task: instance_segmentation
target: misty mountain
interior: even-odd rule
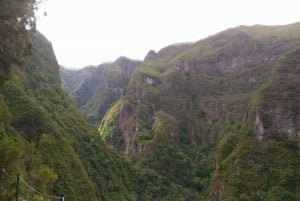
[[[111,63],[107,63],[100,65],[96,67],[90,67],[84,68],[80,70],[71,70],[61,67],[60,70],[60,74],[63,88],[71,95],[75,103],[80,109],[83,113],[87,115],[89,121],[98,126],[100,122],[108,108],[118,99],[122,96],[127,86],[132,73],[135,68],[142,63],[139,61],[131,60],[125,57],[119,57],[115,62]]]

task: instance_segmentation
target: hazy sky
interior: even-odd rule
[[[125,56],[135,59],[143,59],[148,51],[152,49],[156,51],[168,45],[175,43],[196,41],[231,27],[235,27],[241,25],[251,25],[255,24],[276,25],[293,23],[300,20],[300,0],[244,0],[48,0],[41,10],[47,12],[47,17],[39,17],[38,28],[52,43],[59,63],[65,66],[73,68],[79,68],[91,64],[96,65],[104,62],[113,61],[120,56]]]

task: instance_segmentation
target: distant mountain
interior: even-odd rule
[[[300,23],[283,26],[242,26],[224,31],[193,44],[174,45],[163,49],[157,53],[151,51],[142,65],[134,70],[125,94],[108,110],[99,127],[99,133],[107,143],[113,146],[121,153],[130,158],[140,167],[149,168],[179,185],[201,192],[210,200],[262,200],[283,199],[300,200],[300,174],[299,170],[300,106]]]
[[[75,103],[80,109],[83,113],[87,115],[89,121],[98,126],[100,122],[107,110],[115,101],[121,97],[128,84],[129,80],[134,69],[143,62],[127,59],[129,58],[121,57],[112,63],[107,63],[100,65],[96,67],[90,67],[84,68],[80,70],[71,70],[61,67],[60,72],[62,83],[63,88],[71,95]]]

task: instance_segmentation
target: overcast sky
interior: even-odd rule
[[[156,51],[170,44],[182,42],[193,42],[231,27],[235,27],[241,25],[251,25],[255,24],[274,25],[288,24],[300,21],[300,0],[294,0],[204,0],[48,0],[40,10],[48,12],[46,17],[39,17],[38,26],[38,30],[44,34],[52,43],[59,63],[67,67],[74,68],[79,68],[89,65],[96,65],[106,62],[113,61],[120,56],[125,56],[135,59],[143,59],[146,55],[148,51],[152,49]]]

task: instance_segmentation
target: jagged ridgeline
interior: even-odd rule
[[[122,154],[130,159],[136,168],[166,180],[177,186],[202,195],[204,200],[220,201],[245,200],[300,200],[300,152],[299,148],[300,128],[300,23],[283,26],[242,26],[224,31],[195,43],[171,45],[158,52],[150,51],[142,64],[135,68],[124,93],[108,110],[99,126],[99,133],[107,144],[111,145]]]

